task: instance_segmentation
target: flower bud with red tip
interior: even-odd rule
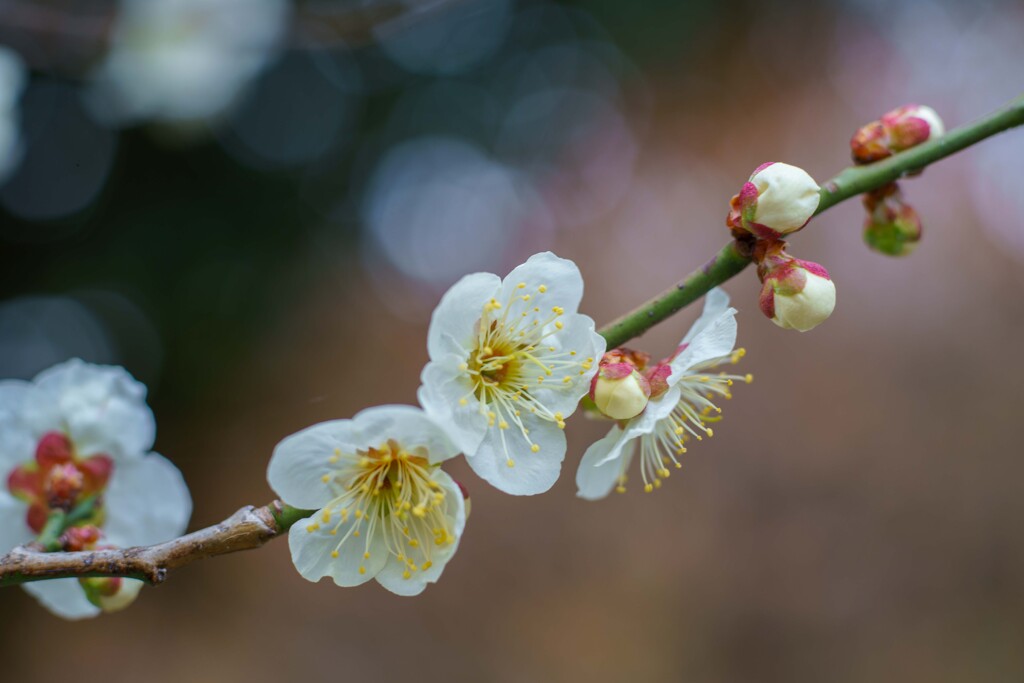
[[[778,326],[803,332],[814,328],[830,316],[835,306],[836,289],[826,269],[819,264],[794,258],[782,251],[780,246],[773,254],[759,263],[759,275],[763,283],[760,299],[761,311]]]
[[[945,129],[943,122],[934,109],[923,105],[909,104],[897,108],[882,116],[881,122],[887,132],[889,139],[889,147],[894,152],[905,150],[934,138],[944,135]]]
[[[811,176],[802,169],[788,164],[769,162],[758,167],[741,189],[731,200],[727,224],[735,232],[747,232],[761,239],[777,239],[781,236],[798,230],[805,226],[817,209],[820,199],[820,188]]]
[[[945,128],[943,122],[933,108],[923,105],[909,104],[897,108],[883,115],[880,120],[869,123],[859,129],[852,137],[850,143],[853,160],[858,164],[866,164],[883,159],[893,154],[910,148],[945,134]]]

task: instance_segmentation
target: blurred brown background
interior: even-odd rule
[[[804,335],[777,329],[758,312],[753,271],[729,283],[753,385],[739,387],[714,438],[691,448],[684,469],[651,496],[635,491],[594,504],[573,497],[577,459],[605,426],[574,419],[563,477],[550,493],[517,499],[491,489],[458,461],[450,469],[472,492],[473,511],[459,552],[437,584],[415,599],[395,597],[372,583],[353,590],[305,582],[291,568],[286,542],[187,567],[125,612],[82,623],[61,622],[14,588],[0,593],[0,653],[5,681],[254,681],[291,680],[394,681],[1011,681],[1024,679],[1024,465],[1018,432],[1024,399],[1024,364],[1015,355],[1024,331],[1023,130],[1002,135],[930,168],[903,188],[924,219],[925,238],[913,256],[899,261],[869,252],[860,239],[862,209],[854,199],[819,217],[792,241],[794,254],[828,266],[838,287],[837,311],[823,327]],[[193,529],[219,521],[243,504],[268,501],[264,467],[277,440],[316,421],[349,416],[367,405],[414,402],[430,313],[443,290],[463,273],[483,268],[501,273],[544,248],[577,261],[587,283],[583,310],[605,323],[698,266],[724,241],[727,201],[755,166],[769,159],[799,164],[821,181],[848,165],[847,139],[858,126],[905,102],[928,103],[953,127],[994,108],[1022,91],[1024,9],[1016,2],[829,3],[501,4],[511,30],[472,76],[431,75],[447,107],[488,109],[481,120],[511,116],[516,107],[494,111],[471,79],[533,79],[588,104],[582,123],[533,115],[477,129],[457,117],[447,130],[424,122],[448,112],[403,99],[404,80],[385,97],[371,87],[372,44],[353,56],[364,68],[363,112],[333,173],[259,176],[291,199],[280,239],[256,236],[271,254],[263,261],[197,240],[188,246],[203,280],[181,263],[159,281],[177,297],[170,304],[136,284],[125,285],[161,340],[162,356],[148,357],[145,336],[115,338],[91,359],[124,364],[149,384],[159,427],[157,449],[181,467],[195,498]],[[98,285],[86,275],[63,282],[54,271],[134,258],[114,251],[122,233],[106,232],[132,174],[122,166],[104,190],[103,208],[47,225],[72,239],[27,240],[28,222],[8,206],[6,256],[30,264],[6,273],[7,304],[40,294],[73,298]],[[438,133],[474,140],[496,180],[473,188],[482,206],[446,185],[395,199],[366,177],[388,164],[387,149]],[[170,164],[164,175],[229,174],[257,205],[261,200],[208,140],[185,151],[154,146],[146,129],[125,132],[118,164]],[[633,343],[658,357],[672,348],[697,313],[694,307]],[[159,214],[177,198],[153,190],[132,215]],[[223,206],[194,220],[234,229],[242,219]],[[154,218],[146,233],[174,242],[178,229]],[[253,312],[246,322],[217,327],[239,305]],[[575,27],[547,43],[535,38],[562,21]],[[558,135],[556,155],[521,158],[550,143]],[[270,281],[251,290],[236,269]],[[399,141],[387,137],[396,118],[407,122]],[[566,52],[550,62],[537,57],[554,44]],[[29,376],[39,369],[27,361],[7,374]],[[358,146],[362,135],[378,140],[373,155]],[[20,350],[8,316],[8,349]],[[118,275],[103,280],[104,291],[118,290]]]

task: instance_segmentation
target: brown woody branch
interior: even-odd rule
[[[0,587],[47,579],[75,577],[112,576],[140,579],[154,585],[163,583],[169,571],[201,559],[260,547],[270,540],[284,533],[292,524],[312,513],[285,506],[277,500],[264,507],[245,506],[223,522],[154,546],[77,552],[47,552],[37,544],[30,544],[16,548],[0,558]]]

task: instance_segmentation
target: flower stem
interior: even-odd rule
[[[998,133],[1024,124],[1024,94],[1001,108],[973,122],[950,131],[945,135],[872,164],[847,168],[822,185],[820,202],[815,216],[845,200],[887,184],[910,172],[914,172]],[[677,284],[600,329],[610,348],[615,348],[636,337],[698,299],[710,290],[737,275],[749,264],[751,255],[745,246],[734,241],[727,244],[702,267],[692,272]]]
[[[61,549],[60,537],[66,528],[68,513],[63,510],[56,509],[51,511],[44,526],[39,535],[36,541],[46,552],[53,552]]]

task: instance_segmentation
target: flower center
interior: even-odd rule
[[[332,554],[336,559],[345,545],[358,545],[364,560],[371,560],[371,547],[383,545],[385,550],[405,565],[403,576],[408,579],[414,572],[428,570],[433,564],[431,557],[436,548],[454,543],[456,539],[446,503],[447,493],[432,477],[436,467],[430,464],[423,449],[405,450],[393,439],[378,447],[346,455],[338,449],[327,460],[338,468],[332,473],[323,475],[322,481],[338,494],[306,528],[311,533],[323,527],[339,538]],[[366,573],[366,566],[359,566],[360,573]]]
[[[465,407],[473,399],[482,415],[487,415],[490,428],[497,426],[501,432],[501,443],[506,455],[506,464],[512,468],[515,463],[503,431],[513,428],[524,438],[531,452],[538,452],[541,448],[530,436],[530,430],[523,421],[530,416],[564,427],[564,418],[561,412],[550,410],[539,395],[541,388],[553,391],[568,388],[593,365],[594,358],[580,358],[576,350],[560,347],[558,336],[565,326],[561,319],[565,312],[561,306],[542,307],[539,300],[550,289],[540,284],[534,292],[527,292],[527,283],[519,283],[504,303],[492,298],[483,306],[472,350],[460,368],[466,375],[470,389],[458,402]]]
[[[113,461],[109,456],[102,454],[80,457],[71,439],[61,432],[54,431],[44,434],[37,445],[34,459],[16,467],[8,474],[6,485],[12,495],[28,504],[26,523],[36,534],[40,533],[51,511],[60,509],[69,512],[78,506],[102,493],[113,471]],[[100,519],[100,506],[96,505],[88,518],[81,521],[93,523]]]

